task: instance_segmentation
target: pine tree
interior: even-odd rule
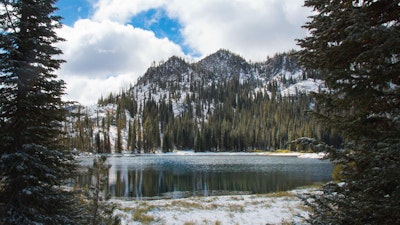
[[[316,224],[400,224],[400,121],[400,6],[398,1],[343,1],[307,0],[305,6],[312,8],[315,12],[310,21],[304,27],[310,31],[310,36],[298,41],[302,49],[299,55],[303,65],[311,71],[320,70],[324,76],[328,90],[316,96],[320,110],[316,115],[329,127],[342,131],[346,142],[341,150],[329,148],[329,158],[337,165],[341,167],[340,180],[323,186],[323,195],[313,196],[313,201],[307,201],[314,211],[309,222]]]
[[[92,177],[92,181],[86,192],[84,194],[88,202],[88,210],[87,214],[89,214],[88,221],[84,221],[88,224],[94,225],[103,224],[110,224],[115,225],[120,224],[119,218],[112,215],[117,205],[106,201],[110,198],[105,193],[108,183],[108,176],[109,168],[112,166],[106,163],[107,158],[104,154],[103,156],[97,157],[93,160],[93,165],[87,170]]]
[[[62,189],[65,180],[71,178],[75,169],[73,158],[61,147],[61,124],[65,117],[64,104],[61,99],[65,86],[62,80],[57,79],[55,72],[63,61],[57,58],[62,52],[53,45],[62,40],[56,34],[55,29],[60,27],[60,17],[54,15],[54,0],[2,0],[0,8],[0,140],[0,224],[77,224],[75,215],[77,206],[72,207],[75,203],[75,199],[72,193]]]

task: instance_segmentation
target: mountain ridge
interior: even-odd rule
[[[312,77],[298,65],[293,52],[277,54],[263,62],[251,63],[238,55],[227,50],[222,49],[196,62],[190,63],[179,57],[173,56],[158,65],[153,64],[139,80],[132,87],[117,94],[111,94],[106,98],[101,98],[98,105],[90,107],[79,106],[79,112],[84,112],[82,116],[71,118],[65,131],[69,134],[71,148],[103,153],[120,152],[124,151],[137,152],[171,151],[175,149],[193,149],[197,151],[249,151],[255,149],[269,150],[290,147],[286,145],[292,138],[307,136],[326,136],[328,142],[334,140],[335,136],[318,128],[313,129],[314,120],[304,113],[314,105],[311,98],[307,94],[311,91],[317,91],[324,88],[324,83],[319,78],[321,74],[311,73]],[[303,148],[298,146],[293,148],[298,150]]]
[[[152,96],[156,101],[164,97],[159,95],[166,95],[168,101],[171,92],[175,93],[177,88],[183,91],[173,99],[177,105],[184,100],[178,97],[184,97],[189,93],[192,86],[198,86],[209,87],[214,83],[223,82],[231,79],[236,78],[242,83],[247,82],[253,84],[253,93],[262,92],[270,95],[274,92],[279,92],[281,96],[294,95],[301,93],[307,93],[324,88],[324,84],[318,75],[313,77],[308,77],[304,70],[298,65],[297,60],[294,55],[294,50],[287,53],[279,53],[263,62],[250,63],[240,56],[228,50],[222,49],[205,57],[197,62],[189,63],[182,58],[175,56],[170,57],[167,61],[161,63],[157,66],[150,67],[144,75],[139,78],[137,83],[130,90],[136,98],[142,101],[149,98],[143,94],[148,93],[152,90]]]

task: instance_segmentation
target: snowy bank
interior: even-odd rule
[[[322,159],[325,157],[326,153],[310,153],[292,152],[283,153],[277,152],[264,152],[262,153],[258,153],[258,155],[273,156],[291,157],[306,158]]]
[[[123,225],[156,224],[163,224],[167,225],[182,224],[239,224],[243,225],[250,224],[254,225],[261,224],[305,224],[303,219],[308,217],[307,209],[296,195],[311,191],[313,189],[302,189],[285,192],[281,192],[261,195],[237,195],[223,196],[201,197],[193,197],[180,199],[134,201],[112,200],[121,206],[115,213],[121,217]]]
[[[302,158],[306,158],[323,159],[327,153],[313,153],[291,152],[196,152],[192,150],[174,150],[173,152],[163,153],[160,151],[153,153],[136,154],[126,151],[127,152],[107,154],[108,156],[121,157],[132,157],[144,155],[173,155],[182,156],[211,155],[219,155],[217,156],[226,155],[228,156],[233,155],[241,155],[246,156],[250,155],[269,156],[295,157]],[[87,152],[80,152],[75,154],[77,158],[93,157],[99,155]]]
[[[291,157],[306,158],[310,158],[321,159],[325,157],[326,153],[312,153],[292,152],[195,152],[190,150],[186,151],[178,150],[174,150],[173,152],[169,153],[157,153],[160,154],[165,154],[172,155],[170,154],[181,155],[245,155],[251,155],[270,156],[274,156]]]
[[[323,152],[319,153],[303,153],[300,155],[296,157],[300,158],[310,158],[323,159],[326,155],[326,153],[322,153]]]

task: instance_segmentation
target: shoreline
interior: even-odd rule
[[[326,153],[313,153],[291,152],[195,152],[190,150],[184,151],[186,150],[174,150],[173,152],[163,153],[159,152],[153,153],[149,153],[137,154],[129,152],[117,153],[106,154],[107,156],[112,157],[136,157],[152,155],[165,156],[225,156],[223,155],[230,156],[263,156],[286,157],[308,158],[317,159],[323,159],[326,155]],[[96,154],[85,152],[81,152],[76,155],[79,157],[93,157],[97,155],[102,155],[100,154]]]

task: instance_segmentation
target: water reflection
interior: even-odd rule
[[[331,180],[332,167],[330,163],[314,159],[299,159],[292,157],[243,156],[141,156],[139,157],[110,157],[108,161],[112,166],[109,172],[108,193],[115,198],[130,198],[134,199],[155,198],[179,198],[191,196],[203,196],[233,194],[254,194],[288,190],[318,182]],[[87,185],[90,181],[89,175],[83,174],[78,177],[77,182],[81,185]]]

